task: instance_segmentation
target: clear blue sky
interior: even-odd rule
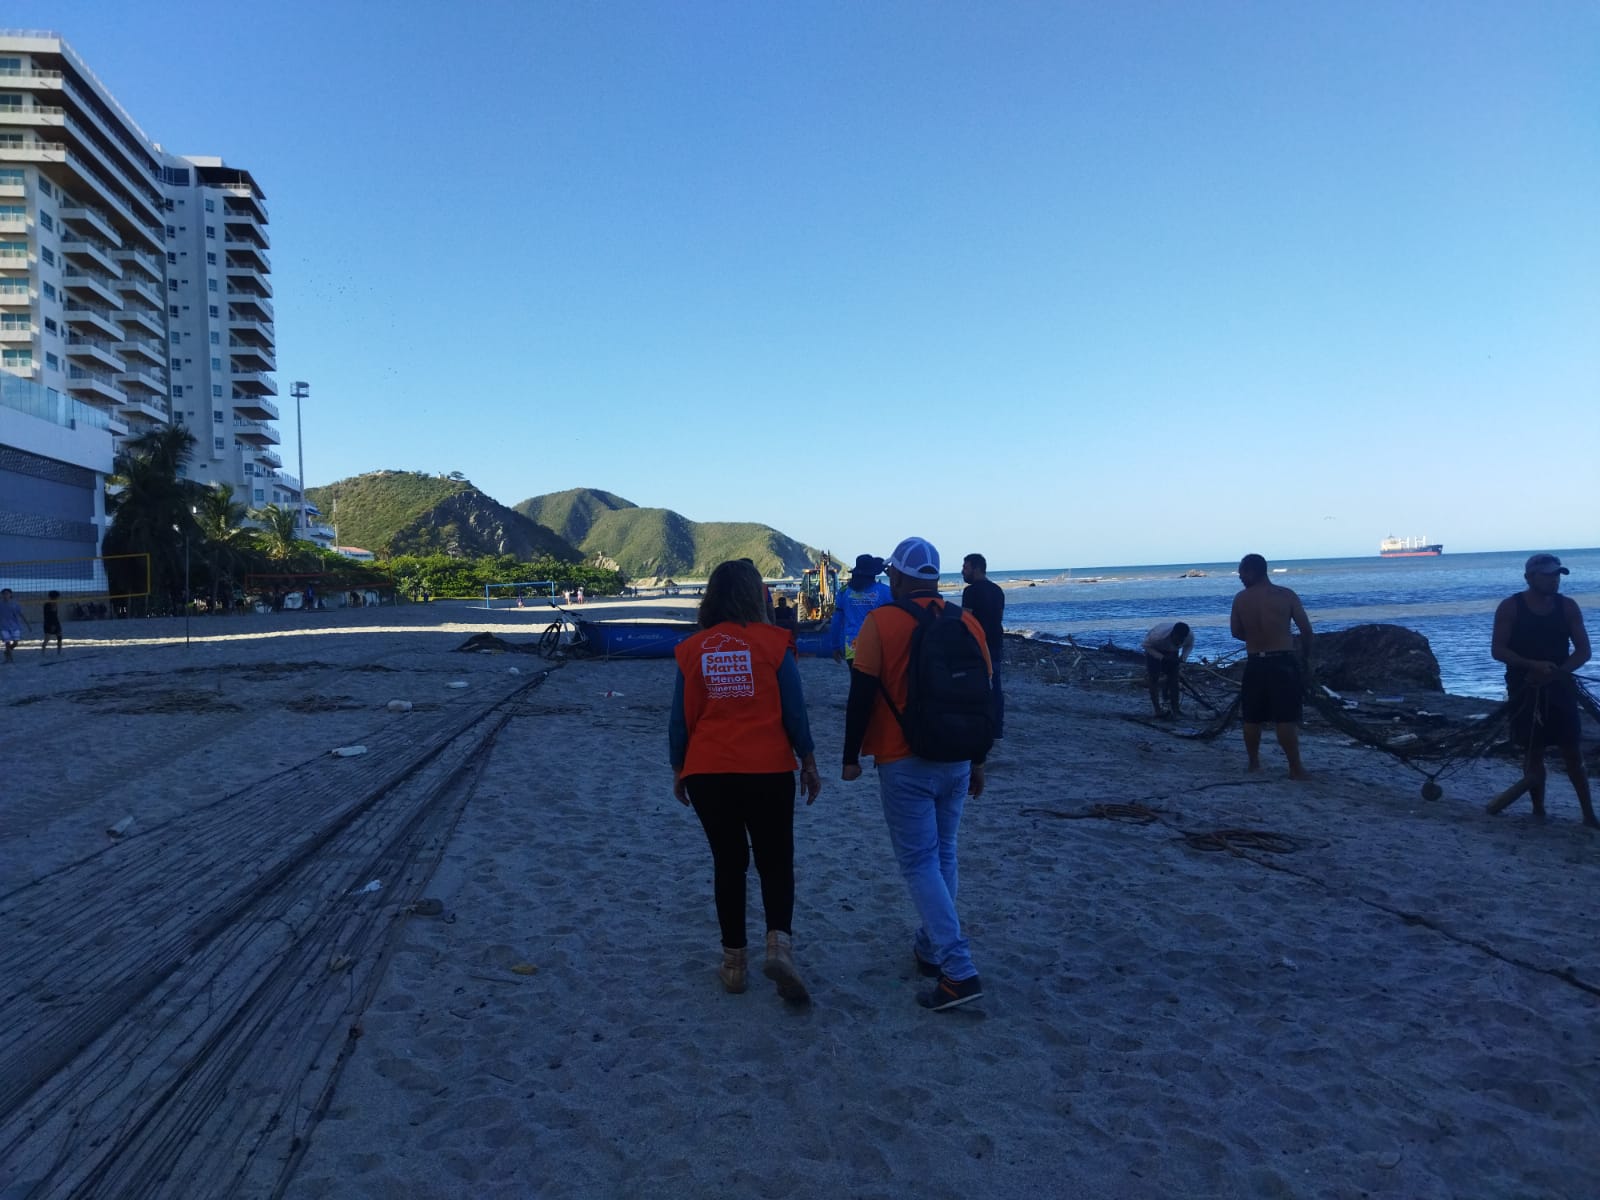
[[[632,3],[150,3],[7,0],[4,24],[61,31],[150,135],[180,153],[217,154],[252,171],[269,196],[286,464],[295,456],[290,380],[310,380],[305,471],[312,485],[380,467],[462,472],[503,503],[581,484],[702,519],[756,519],[849,557],[921,533],[953,556],[979,548],[1000,568],[1374,553],[1383,534],[1427,534],[1458,550],[1600,544],[1600,8],[1591,3]]]

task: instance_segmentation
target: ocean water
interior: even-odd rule
[[[1503,667],[1489,656],[1493,612],[1500,600],[1523,587],[1522,570],[1528,551],[1441,555],[1436,558],[1357,558],[1289,560],[1272,563],[1272,581],[1297,591],[1317,632],[1382,621],[1410,628],[1427,638],[1440,665],[1444,687],[1455,694],[1503,698]],[[1059,637],[1069,634],[1089,644],[1111,642],[1136,648],[1149,627],[1163,620],[1184,620],[1195,630],[1195,656],[1217,657],[1240,650],[1229,630],[1230,601],[1239,588],[1235,563],[1194,563],[996,572],[990,578],[1007,585],[1005,627],[1012,632]],[[1555,550],[1572,573],[1562,579],[1562,589],[1582,606],[1591,638],[1600,637],[1600,549]],[[1600,665],[1592,662],[1581,674],[1600,686]],[[1190,569],[1206,572],[1203,577],[1183,577]],[[1008,586],[1014,582],[1030,582],[1035,586]]]

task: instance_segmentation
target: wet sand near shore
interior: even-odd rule
[[[855,785],[836,779],[848,673],[825,659],[801,662],[825,789],[797,818],[796,953],[815,1003],[793,1011],[757,976],[742,997],[721,992],[708,853],[697,821],[672,798],[664,741],[673,664],[453,652],[472,633],[531,641],[552,613],[440,605],[194,620],[186,649],[180,620],[72,624],[59,662],[25,649],[0,675],[7,758],[0,891],[0,1191],[33,1183],[33,1196],[123,1194],[179,1178],[186,1196],[372,1197],[714,1195],[1454,1196],[1599,1194],[1600,949],[1594,936],[1600,840],[1582,830],[1568,783],[1552,771],[1549,822],[1480,811],[1516,768],[1488,758],[1447,777],[1442,801],[1423,802],[1416,772],[1313,724],[1304,741],[1312,782],[1290,784],[1269,738],[1261,776],[1246,776],[1237,732],[1207,746],[1126,720],[1147,710],[1141,681],[1066,686],[1018,663],[1008,676],[1008,734],[963,822],[961,908],[988,994],[972,1008],[932,1015],[915,1006],[911,906],[892,863],[871,770]],[[693,615],[694,600],[589,605],[584,615]],[[1207,851],[1199,835],[1243,828],[1283,838]],[[759,893],[752,878],[750,930],[760,932]]]

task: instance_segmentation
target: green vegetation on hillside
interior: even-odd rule
[[[413,598],[425,590],[433,598],[482,598],[485,583],[553,582],[558,590],[583,587],[587,595],[614,595],[621,591],[623,581],[620,573],[548,557],[526,561],[510,555],[465,559],[441,554],[424,556],[398,556],[381,565],[390,574],[401,595]]]
[[[732,522],[694,522],[667,508],[641,508],[613,494],[595,489],[573,489],[521,501],[516,510],[554,529],[592,560],[600,556],[615,563],[630,578],[680,576],[705,577],[720,561],[748,557],[766,575],[794,575],[815,561],[815,551],[764,524]]]
[[[386,470],[360,475],[322,487],[307,488],[306,497],[322,511],[325,520],[337,526],[340,543],[378,552],[388,547],[395,534],[454,495],[469,489],[471,485],[464,480],[412,472]]]
[[[575,546],[581,543],[600,516],[609,511],[638,507],[619,496],[599,489],[577,488],[526,499],[514,506],[515,510],[557,533]]]

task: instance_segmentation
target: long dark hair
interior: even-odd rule
[[[741,560],[730,560],[719,564],[710,575],[698,612],[698,623],[701,628],[708,628],[725,621],[744,623],[766,623],[766,615],[763,584],[760,574],[751,563]]]

